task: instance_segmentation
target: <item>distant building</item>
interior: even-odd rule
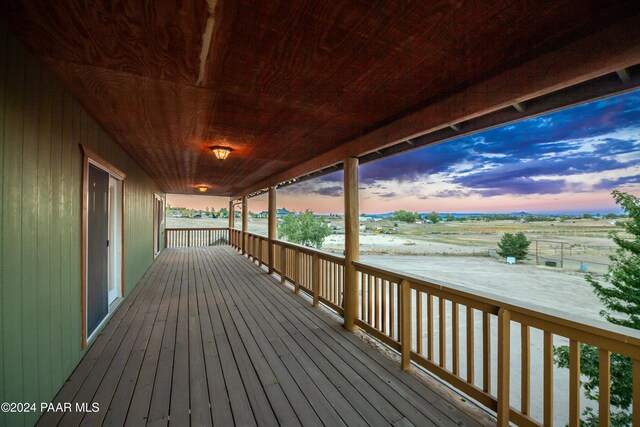
[[[276,218],[280,218],[289,214],[292,213],[285,208],[280,208],[282,209],[277,209],[276,214]],[[254,217],[258,218],[268,218],[268,210],[267,212],[266,210],[259,213]]]

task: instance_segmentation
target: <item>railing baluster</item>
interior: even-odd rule
[[[491,355],[490,314],[487,312],[483,312],[483,320],[482,324],[483,338],[483,391],[490,393],[491,387]]]
[[[509,398],[510,388],[510,322],[511,316],[509,310],[500,307],[498,318],[498,359],[497,372],[498,376],[497,393],[497,425],[505,427],[509,425],[509,420],[510,400]]]
[[[433,333],[434,329],[433,322],[433,294],[427,294],[427,355],[428,359],[432,361],[434,360],[433,344]]]
[[[457,302],[452,302],[452,364],[453,362],[452,370],[455,376],[459,374],[459,369],[460,365],[459,360],[459,323],[458,312],[459,308]]]
[[[416,351],[418,354],[422,354],[422,296],[422,292],[416,290]]]
[[[474,360],[474,335],[475,329],[474,314],[475,310],[471,306],[467,305],[466,308],[466,349],[467,371],[467,382],[473,385],[475,380],[474,375],[475,371]]]
[[[373,316],[372,309],[372,291],[371,276],[369,273],[367,276],[367,309],[368,313],[367,319],[367,323],[371,325],[372,323]]]
[[[380,311],[381,311],[380,307],[379,286],[380,279],[376,277],[374,279],[374,283],[375,299],[374,297],[375,305],[375,327],[379,330],[381,330],[380,321]]]
[[[381,282],[381,298],[382,302],[381,309],[381,329],[383,333],[387,334],[387,294],[386,289],[388,288],[387,284],[390,282],[383,280]]]
[[[520,411],[527,416],[530,412],[530,326],[523,324],[521,326],[521,407]]]
[[[445,306],[446,302],[443,297],[439,297],[439,362],[440,366],[446,369],[446,310]]]
[[[312,257],[312,282],[313,302],[313,306],[318,306],[319,300],[319,274],[320,270],[319,261],[318,255],[314,253]]]
[[[389,330],[388,335],[392,338],[394,338],[395,324],[395,314],[396,310],[395,303],[395,297],[394,293],[393,284],[390,282],[389,290],[390,288],[389,297]]]
[[[544,330],[543,359],[543,385],[544,415],[544,426],[553,426],[553,334]]]
[[[599,427],[610,427],[610,377],[611,379],[610,370],[610,351],[599,349],[599,383],[598,387],[599,401]]]
[[[632,417],[633,427],[640,427],[640,360],[634,359],[632,363]]]
[[[570,342],[570,391],[569,414],[570,419],[568,424],[572,427],[579,427],[580,423],[580,342],[572,339]]]
[[[407,371],[410,367],[411,345],[411,292],[410,283],[406,280],[404,280],[399,284],[401,296],[400,300],[401,300],[400,306],[401,312],[402,335],[400,340],[401,346],[401,365],[403,370]]]
[[[281,246],[280,255],[280,268],[281,284],[284,284],[286,280],[286,247],[283,243]]]

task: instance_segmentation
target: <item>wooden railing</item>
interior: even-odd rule
[[[226,228],[194,228],[190,229],[182,228],[167,228],[165,231],[165,248],[180,247],[189,247],[208,246],[229,245],[229,230]]]
[[[401,366],[407,370],[411,362],[427,370],[497,413],[499,426],[510,422],[524,426],[552,425],[554,420],[554,343],[568,343],[570,358],[569,381],[569,426],[580,426],[581,407],[580,362],[580,343],[586,343],[599,350],[599,425],[608,426],[610,414],[610,353],[617,353],[631,358],[633,362],[633,426],[640,426],[640,331],[530,305],[515,303],[507,298],[451,284],[431,282],[420,277],[374,266],[363,262],[354,262],[358,277],[358,313],[356,325],[400,353]],[[289,281],[296,292],[300,290],[312,296],[314,305],[321,302],[343,316],[344,274],[344,257],[274,239],[274,271],[281,275],[281,282]],[[262,264],[268,263],[268,238],[246,232],[246,254]],[[531,376],[542,377],[542,393],[535,398],[542,398],[542,414],[533,418],[532,412]],[[512,374],[520,392],[519,401],[509,401]],[[231,239],[232,245],[238,250],[242,232]],[[539,337],[540,344],[534,344],[532,336]],[[540,365],[540,369],[532,372],[532,365]]]

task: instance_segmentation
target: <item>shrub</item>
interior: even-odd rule
[[[299,215],[289,214],[283,217],[278,229],[279,236],[293,243],[320,248],[323,243],[325,238],[331,234],[330,226],[321,218],[315,217],[312,210],[307,210]]]

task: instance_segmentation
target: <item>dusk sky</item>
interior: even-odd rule
[[[535,213],[619,212],[610,194],[614,188],[640,195],[640,90],[449,141],[360,166],[360,211],[366,213],[382,213],[403,209],[421,212],[508,212],[525,211]],[[309,208],[318,213],[342,213],[342,172],[278,189],[278,206],[297,211]],[[170,204],[198,208],[209,206],[222,207],[228,204],[226,199],[197,196],[172,196],[168,200]],[[266,210],[266,194],[249,201],[249,210],[256,211]]]

